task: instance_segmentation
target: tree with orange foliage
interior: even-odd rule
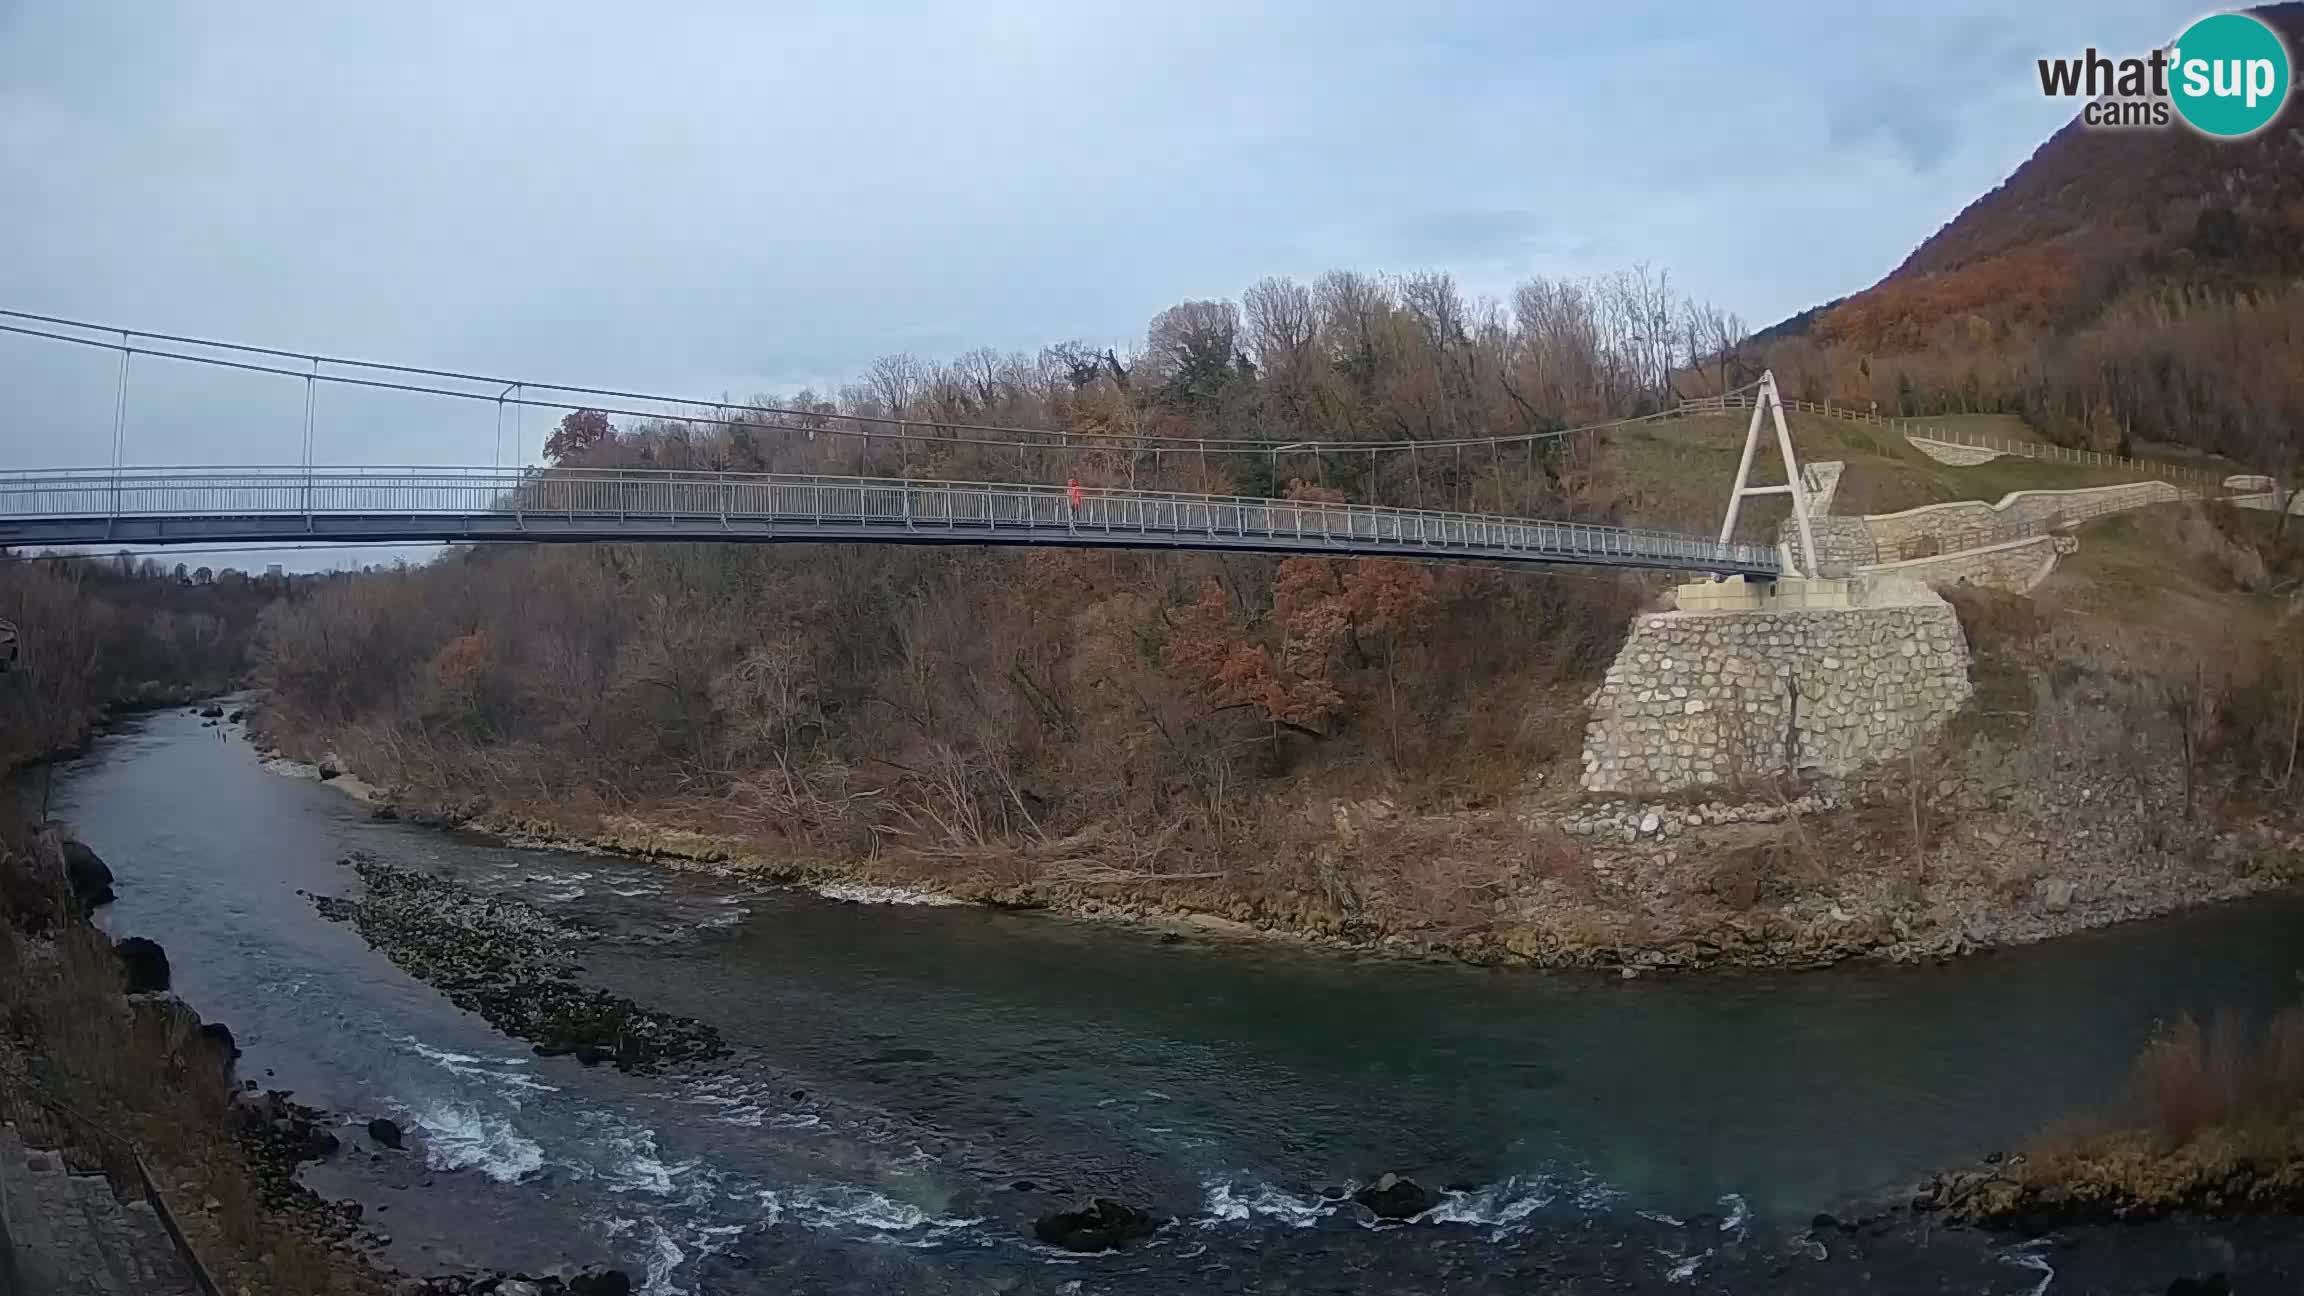
[[[487,665],[490,657],[490,641],[486,632],[474,631],[448,641],[436,654],[433,665],[435,679],[446,688],[466,687]]]
[[[605,414],[593,409],[580,409],[565,415],[546,442],[545,453],[556,465],[567,466],[580,462],[591,452],[615,439],[613,427]]]
[[[1273,621],[1280,634],[1278,654],[1233,622],[1220,586],[1210,583],[1195,601],[1172,614],[1167,656],[1170,667],[1206,683],[1218,706],[1255,705],[1272,721],[1324,736],[1347,706],[1337,669],[1381,660],[1396,704],[1395,665],[1399,635],[1420,623],[1433,604],[1433,580],[1426,568],[1406,561],[1290,558],[1275,567]],[[1290,485],[1287,498],[1304,504],[1341,504],[1343,492],[1297,480]]]
[[[490,638],[486,632],[475,630],[447,641],[434,656],[431,673],[451,718],[461,726],[482,721],[485,708],[483,697],[493,656]]]
[[[1211,581],[1196,600],[1172,614],[1166,654],[1169,667],[1204,683],[1217,707],[1255,706],[1269,720],[1313,735],[1326,736],[1328,722],[1344,701],[1323,670],[1314,676],[1282,676],[1266,646],[1252,641],[1230,618],[1222,588]]]
[[[1352,664],[1374,659],[1384,671],[1391,742],[1396,762],[1399,751],[1397,665],[1402,636],[1422,623],[1434,604],[1434,581],[1426,566],[1408,561],[1381,559],[1287,559],[1280,564],[1275,581],[1275,607],[1286,633],[1282,662],[1293,678],[1318,681],[1334,694],[1333,673],[1339,657],[1350,656]]]

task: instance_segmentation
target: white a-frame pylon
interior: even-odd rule
[[[1743,500],[1746,496],[1789,494],[1800,540],[1800,555],[1797,563],[1787,560],[1787,575],[1816,576],[1818,567],[1809,513],[1809,498],[1784,416],[1782,403],[1772,371],[1763,372],[1755,395],[1753,411],[1719,539],[1723,545],[1732,540]],[[1774,433],[1786,476],[1786,485],[1752,486],[1748,483],[1764,417],[1772,417]]]

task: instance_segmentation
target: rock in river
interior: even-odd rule
[[[398,1150],[403,1149],[403,1132],[396,1122],[386,1118],[379,1117],[369,1121],[366,1128],[370,1139],[380,1146]]]
[[[1382,1219],[1407,1220],[1428,1210],[1434,1204],[1432,1195],[1415,1181],[1392,1173],[1386,1173],[1370,1185],[1362,1188],[1354,1194],[1354,1199]]]
[[[123,967],[129,993],[166,992],[170,987],[171,975],[168,960],[162,947],[155,942],[141,937],[129,937],[118,942],[114,949]]]
[[[629,1296],[633,1289],[630,1278],[620,1269],[586,1269],[568,1280],[566,1285],[569,1296]]]
[[[1159,1226],[1149,1215],[1109,1199],[1095,1198],[1083,1207],[1050,1213],[1039,1218],[1034,1225],[1035,1236],[1045,1244],[1076,1252],[1098,1252],[1116,1249],[1130,1241],[1151,1235]]]
[[[631,1000],[579,982],[576,957],[589,934],[523,901],[478,894],[453,881],[391,866],[359,854],[350,861],[366,888],[362,898],[312,897],[324,917],[353,923],[364,938],[405,970],[442,990],[454,1005],[476,1013],[501,1030],[530,1040],[540,1056],[572,1055],[589,1066],[608,1062],[624,1070],[652,1071],[670,1064],[707,1060],[727,1051],[710,1025],[641,1007]]]

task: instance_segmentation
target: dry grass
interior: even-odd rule
[[[2238,628],[2254,634],[2270,626],[2280,611],[2266,593],[2270,585],[2266,562],[2255,544],[2220,527],[2215,513],[2194,505],[2164,505],[2114,514],[2088,523],[2078,529],[2079,547],[2035,594],[2047,606],[2198,637]]]
[[[2304,1004],[2281,1011],[2259,1032],[2238,1012],[2222,1012],[2206,1030],[2188,1016],[2156,1034],[2136,1061],[2133,1076],[2134,1100],[2149,1129],[2169,1148],[2181,1147],[2211,1128],[2230,1125],[2281,1124],[2304,1112]]]

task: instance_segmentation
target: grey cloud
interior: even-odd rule
[[[1864,102],[1846,103],[1833,107],[1828,119],[1828,140],[1833,147],[1850,149],[1882,144],[1892,149],[1918,171],[1932,171],[1954,148],[1960,129],[1951,116],[1930,102],[1929,93],[1890,86]]]
[[[1411,265],[1523,261],[1532,253],[1541,250],[1554,230],[1553,221],[1538,213],[1522,209],[1467,208],[1439,210],[1413,214],[1394,224],[1387,251]]]

